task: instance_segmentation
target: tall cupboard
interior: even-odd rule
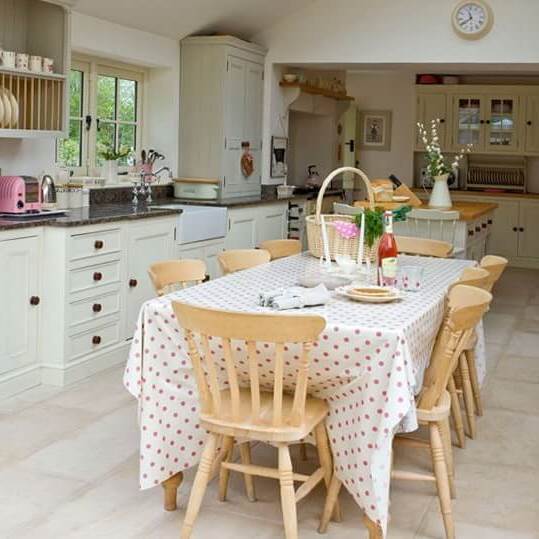
[[[259,194],[261,189],[262,121],[265,50],[258,46],[229,36],[201,36],[187,38],[181,41],[180,158],[180,175],[184,177],[215,179],[219,180],[223,197]],[[242,165],[242,158],[247,152],[252,159],[252,170]]]

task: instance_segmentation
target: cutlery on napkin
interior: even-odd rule
[[[301,308],[309,306],[324,305],[330,298],[330,294],[325,285],[323,283],[313,288],[293,287],[283,289],[279,289],[259,294],[259,303],[261,306],[268,307],[278,310],[284,310],[296,308]]]

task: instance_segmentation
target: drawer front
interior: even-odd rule
[[[121,337],[120,332],[120,320],[115,320],[106,324],[68,337],[68,361],[72,361],[89,354],[98,352],[103,349],[119,342]]]
[[[76,269],[69,270],[69,293],[75,293],[90,290],[98,290],[104,286],[111,284],[120,282],[121,274],[121,265],[119,260],[115,260],[107,263]]]
[[[88,298],[81,301],[70,303],[69,308],[69,313],[68,318],[70,327],[89,322],[95,321],[99,321],[103,318],[120,312],[121,301],[120,292],[116,291],[109,294]]]
[[[94,231],[90,233],[77,234],[70,236],[69,254],[70,260],[73,261],[97,255],[119,252],[121,247],[121,236],[119,227],[110,229],[105,229],[98,231]]]

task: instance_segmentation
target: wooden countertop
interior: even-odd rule
[[[469,201],[454,201],[454,204],[451,210],[459,211],[460,215],[459,220],[467,222],[476,220],[480,217],[493,211],[498,207],[498,204],[492,203]],[[376,207],[381,207],[385,209],[396,209],[407,204],[405,203],[381,203],[376,203]],[[355,201],[354,206],[364,207],[368,206],[368,201]],[[428,205],[424,204],[421,208],[428,209]]]

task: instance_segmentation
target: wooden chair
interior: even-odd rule
[[[269,262],[271,258],[270,254],[268,251],[261,249],[238,249],[224,251],[218,255],[218,260],[222,270],[225,275],[253,267]]]
[[[427,256],[441,258],[448,258],[452,256],[453,252],[453,247],[450,243],[443,241],[415,237],[403,236],[396,236],[397,247],[400,253],[423,256]]]
[[[148,271],[151,280],[158,296],[161,296],[178,288],[184,288],[190,284],[194,283],[198,284],[204,281],[206,277],[206,265],[202,260],[192,259],[182,259],[178,260],[172,260],[160,262],[151,265]]]
[[[294,239],[283,239],[281,240],[268,240],[261,243],[260,248],[269,252],[272,260],[278,259],[298,254],[302,252],[301,241]]]
[[[492,291],[493,286],[499,279],[503,273],[508,264],[508,260],[504,257],[493,255],[486,255],[481,259],[480,263],[480,267],[487,270],[490,276],[487,288],[488,291]]]
[[[460,217],[460,212],[453,210],[443,210],[424,208],[414,208],[407,214],[405,224],[406,222],[407,235],[417,237],[448,242],[453,246],[453,255],[458,254],[456,249],[454,248],[457,223]]]
[[[281,499],[286,539],[298,538],[296,504],[322,480],[329,486],[333,468],[325,424],[328,408],[326,401],[307,396],[310,352],[314,343],[325,326],[324,318],[317,316],[290,316],[270,314],[249,314],[207,309],[174,302],[173,307],[179,324],[185,333],[201,402],[201,427],[209,432],[193,485],[181,533],[182,539],[189,539],[210,477],[218,444],[221,439],[223,457],[218,457],[220,469],[219,491],[221,500],[225,500],[230,470],[244,473],[252,481],[252,475],[278,479],[280,483]],[[235,438],[270,443],[278,448],[278,469],[250,464],[250,456],[241,463],[229,462]],[[312,431],[315,435],[321,465],[312,475],[294,474],[288,445],[297,443]],[[258,342],[274,344],[273,364],[274,378],[272,391],[262,390],[258,367],[257,346]],[[293,395],[284,392],[284,346],[291,343],[301,347],[301,357],[298,361]],[[248,361],[248,374],[240,372],[247,367],[238,365],[233,353],[239,345],[246,350]],[[210,352],[210,339],[219,341],[224,358],[218,358]],[[294,481],[304,483],[294,491]]]
[[[468,433],[471,438],[475,437],[475,417],[473,407],[473,402],[471,381],[466,369],[462,369],[460,365],[462,358],[462,353],[458,364],[456,365],[454,374],[450,378],[448,384],[448,389],[451,399],[451,413],[459,447],[465,448],[465,432],[460,403],[459,394],[463,394],[467,419]],[[484,269],[476,267],[470,267],[464,269],[460,277],[450,288],[462,284],[479,288],[486,289],[489,278],[489,273]],[[472,350],[476,347],[474,341]],[[475,378],[477,382],[476,374]]]
[[[397,470],[392,470],[392,478],[419,481],[435,481],[447,538],[454,539],[455,533],[451,507],[451,496],[454,495],[453,462],[449,428],[450,398],[446,388],[461,353],[469,336],[489,306],[492,298],[490,292],[464,285],[457,285],[449,292],[446,313],[436,340],[429,365],[425,373],[422,390],[416,400],[417,414],[419,424],[429,426],[429,442],[404,436],[395,438],[395,442],[414,447],[430,449],[434,472],[434,475]],[[340,487],[340,482],[334,474],[329,488],[320,528],[321,533],[326,530]]]

